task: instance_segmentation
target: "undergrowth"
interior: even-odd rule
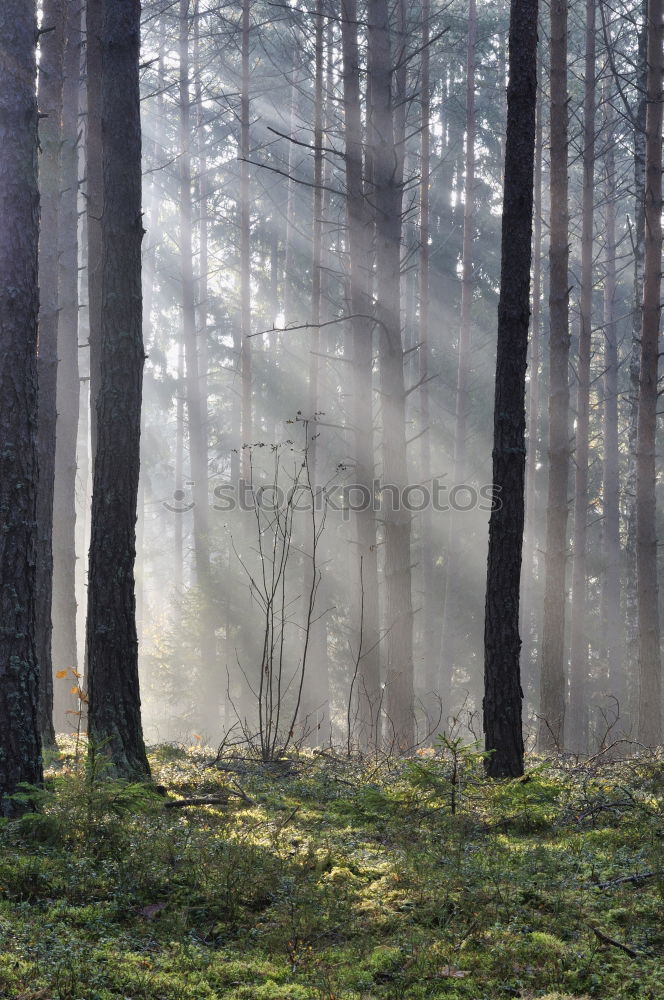
[[[204,748],[156,747],[151,756],[154,777],[168,794],[88,776],[73,760],[73,747],[64,741],[60,757],[51,763],[45,791],[22,790],[33,811],[0,827],[0,996],[20,1000],[291,1000],[500,1000],[663,999],[664,976],[662,759],[655,756],[583,765],[531,759],[525,780],[487,783],[477,749],[442,745],[439,752],[377,764],[327,753],[301,752],[273,767],[229,756],[215,763]],[[205,798],[214,804],[189,807],[167,805],[182,798]]]

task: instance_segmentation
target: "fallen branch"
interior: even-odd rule
[[[659,873],[650,871],[649,872],[639,873],[621,877],[604,882],[594,884],[594,887],[602,889],[609,888],[615,885],[617,885],[629,883],[636,884],[641,881],[656,877]]]
[[[188,799],[171,800],[164,803],[164,808],[181,808],[213,805],[214,806],[227,805],[229,796],[234,796],[239,798],[243,801],[252,806],[256,806],[256,802],[248,796],[240,786],[234,783],[236,789],[227,789],[224,796],[210,797],[200,797]]]
[[[210,805],[213,806],[227,805],[229,798],[207,798],[201,797],[197,798],[174,800],[170,800],[164,803],[164,808],[170,809],[191,807],[206,806]]]
[[[621,950],[632,958],[637,959],[641,957],[640,953],[628,946],[610,937],[592,925],[588,925],[598,939],[602,942],[617,948]]]

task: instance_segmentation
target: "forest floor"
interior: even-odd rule
[[[629,760],[579,763],[529,760],[527,780],[488,783],[475,750],[456,747],[457,777],[450,750],[407,760],[361,761],[330,753],[301,752],[273,767],[233,756],[214,763],[204,748],[157,747],[150,756],[155,777],[167,790],[167,798],[107,780],[89,781],[75,763],[68,740],[49,767],[49,790],[39,795],[38,811],[0,827],[0,996],[23,1000],[298,1000],[451,1000],[664,998],[664,757],[652,754]],[[214,805],[164,807],[183,798],[214,799]]]

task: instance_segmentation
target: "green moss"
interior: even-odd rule
[[[248,761],[237,779],[253,805],[232,794],[220,806],[165,810],[161,799],[138,787],[103,781],[91,787],[76,765],[75,750],[67,746],[48,772],[52,791],[40,798],[41,811],[0,827],[0,996],[60,1000],[368,1000],[492,1000],[512,996],[527,1000],[647,1000],[664,995],[664,931],[661,925],[661,884],[655,879],[596,888],[598,883],[659,867],[663,828],[656,760],[610,765],[596,775],[537,765],[528,781],[487,783],[472,752],[464,762],[463,786],[450,814],[449,762],[444,756],[378,765],[303,753],[293,757],[287,775]],[[155,748],[151,757],[156,780],[176,797],[202,795],[222,798],[232,788],[228,771],[211,767],[203,749]],[[595,937],[592,927],[638,951],[639,961]],[[607,810],[602,804],[629,801],[633,804]]]

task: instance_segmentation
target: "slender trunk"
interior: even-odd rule
[[[181,341],[178,347],[178,361],[176,387],[177,396],[176,401],[176,431],[175,454],[175,496],[179,499],[185,499],[184,482],[184,431],[185,419],[184,415],[186,390],[185,385],[185,362],[184,345]],[[184,567],[184,527],[182,515],[176,515],[174,527],[175,536],[174,541],[174,584],[176,600],[180,598],[184,591],[185,580]]]
[[[625,581],[624,592],[626,647],[626,671],[629,682],[622,714],[625,731],[634,733],[638,695],[636,691],[639,659],[639,628],[637,590],[637,568],[636,545],[637,529],[636,507],[637,473],[636,464],[641,346],[645,243],[646,231],[645,214],[646,188],[645,159],[647,96],[648,0],[642,0],[641,14],[642,18],[638,46],[637,83],[639,95],[636,111],[633,139],[634,145],[634,223],[631,236],[634,256],[632,334],[629,358],[628,455],[628,465],[624,488],[626,514],[625,537]]]
[[[34,0],[6,0],[0,7],[0,36],[4,42],[0,61],[0,210],[3,223],[0,229],[0,348],[3,360],[0,369],[0,425],[4,441],[0,453],[0,622],[0,814],[7,817],[21,810],[10,798],[19,783],[41,784],[42,776],[39,713],[39,671],[36,653],[36,563],[38,538],[36,528],[37,440],[37,364],[39,195],[37,177],[38,114],[35,96],[37,23]]]
[[[96,451],[97,429],[97,399],[100,385],[101,315],[101,223],[104,203],[102,157],[101,145],[102,99],[102,58],[101,43],[103,0],[86,0],[85,15],[86,50],[86,99],[87,107],[86,130],[86,175],[87,241],[88,247],[87,268],[88,312],[89,319],[90,421],[91,455],[93,469]]]
[[[646,138],[646,212],[643,308],[640,367],[637,448],[636,516],[637,591],[639,623],[639,697],[638,740],[648,746],[657,745],[661,739],[661,665],[658,597],[656,501],[656,448],[659,342],[662,246],[662,115],[664,60],[664,0],[650,0],[648,11],[648,54]]]
[[[141,243],[142,239],[140,91],[139,78],[140,34],[140,3],[136,0],[118,0],[104,4],[101,38],[102,60],[102,161],[105,210],[102,217],[100,385],[97,400],[97,446],[94,466],[88,594],[87,651],[89,670],[89,705],[90,751],[108,756],[117,775],[136,778],[150,777],[141,724],[134,586],[135,530],[140,454],[140,414],[144,351],[141,327]],[[96,2],[89,0],[88,11]]]
[[[430,374],[429,283],[430,197],[431,113],[430,48],[430,27],[431,9],[430,0],[423,0],[422,10],[421,101],[420,196],[419,253],[419,338],[420,460],[420,478],[428,488],[431,484],[431,443],[429,383]],[[436,549],[434,542],[431,507],[428,503],[421,517],[421,541],[420,552],[424,596],[423,652],[424,658],[424,694],[427,706],[428,728],[432,728],[437,720],[437,698],[440,692],[440,681],[436,637],[436,606],[434,590],[434,564]]]
[[[189,40],[190,0],[180,0],[180,23],[179,46],[180,68],[180,233],[183,335],[186,372],[186,387],[190,466],[192,484],[195,578],[200,597],[199,638],[201,684],[209,690],[200,722],[211,739],[218,726],[216,679],[216,641],[210,604],[212,597],[209,533],[208,498],[207,400],[202,396],[199,363],[199,349],[196,325],[195,286],[193,263],[193,210],[191,164],[191,108]]]
[[[490,519],[485,622],[485,677],[484,720],[486,748],[490,753],[484,766],[491,777],[515,777],[523,774],[523,742],[521,716],[519,601],[524,510],[525,467],[525,397],[530,304],[535,128],[537,94],[537,0],[515,0],[511,11],[509,45],[510,74],[508,96],[498,333],[494,422],[493,483],[501,503],[493,508]]]
[[[466,461],[470,395],[469,390],[472,306],[474,283],[473,270],[475,223],[475,86],[477,19],[476,0],[470,0],[469,9],[466,78],[466,131],[461,302],[461,315],[457,359],[457,375],[452,486],[464,484],[467,476]],[[449,511],[448,550],[442,633],[442,650],[444,685],[444,708],[448,715],[452,715],[455,708],[453,691],[456,671],[467,659],[468,649],[461,633],[466,615],[467,593],[463,583],[466,567],[462,522],[464,514]]]
[[[551,194],[549,319],[550,326],[549,447],[549,475],[547,509],[545,584],[538,746],[543,750],[560,747],[563,739],[565,706],[565,668],[564,664],[568,501],[568,481],[570,457],[569,412],[569,352],[570,342],[568,318],[569,306],[568,187],[567,0],[552,0],[550,8],[550,132],[550,190]]]
[[[324,45],[324,31],[323,0],[316,1],[315,39],[314,124],[314,186],[313,209],[311,337],[309,359],[308,409],[310,422],[307,426],[307,443],[309,474],[314,487],[318,484],[318,435],[317,418],[320,408],[320,327],[322,312],[323,163]],[[309,672],[304,681],[300,715],[305,727],[311,731],[310,743],[329,743],[329,691],[325,617],[313,621],[310,626],[309,653]],[[322,581],[320,568],[308,569],[308,554],[313,553],[316,528],[315,518],[308,520],[306,543],[304,593],[310,593],[312,585],[317,587],[319,599]],[[310,580],[311,571],[316,573],[316,579]]]
[[[79,0],[68,0],[66,7],[62,138],[60,188],[61,192],[59,230],[60,257],[59,262],[59,289],[60,307],[58,332],[57,425],[55,464],[53,545],[54,566],[52,615],[53,621],[52,658],[54,671],[69,670],[67,677],[54,680],[54,722],[57,733],[71,728],[72,714],[77,708],[75,697],[71,693],[73,671],[78,671],[77,632],[76,563],[77,544],[76,509],[77,447],[80,398],[79,366],[78,223],[78,145],[81,51],[81,5]]]
[[[387,719],[386,742],[398,750],[406,750],[414,744],[413,668],[412,636],[413,624],[411,585],[411,534],[410,513],[388,493],[402,495],[407,482],[407,464],[405,422],[405,391],[400,316],[400,246],[402,219],[401,151],[395,147],[392,85],[394,52],[387,0],[368,0],[368,70],[371,159],[375,216],[376,290],[375,317],[379,332],[379,346],[382,428],[383,482],[394,489],[387,491],[382,511],[385,549],[384,566],[387,640],[386,711]]]
[[[525,500],[526,518],[523,546],[522,582],[521,593],[521,634],[522,638],[521,671],[525,698],[532,698],[533,676],[534,625],[533,616],[535,604],[533,589],[536,570],[537,480],[541,376],[540,371],[541,355],[542,245],[542,179],[543,135],[541,83],[542,60],[540,55],[538,59],[538,96],[537,100],[534,177],[533,272],[530,373],[528,393],[526,480],[526,496]]]
[[[572,591],[569,706],[567,717],[566,746],[576,752],[586,752],[588,739],[588,677],[587,598],[587,519],[589,500],[589,440],[593,297],[593,250],[595,155],[595,100],[596,0],[586,0],[585,92],[584,97],[582,218],[580,319],[576,429]]]
[[[43,743],[53,746],[55,739],[52,720],[53,692],[51,645],[52,630],[53,558],[52,542],[56,428],[56,394],[58,359],[57,341],[59,304],[58,295],[58,233],[60,170],[60,155],[62,139],[62,106],[64,31],[64,0],[46,0],[43,9],[40,51],[38,97],[41,118],[40,129],[40,145],[42,152],[39,171],[41,208],[39,263],[40,304],[38,358],[39,404],[38,438],[39,478],[37,497],[38,546],[37,569],[37,656],[41,674],[40,695],[40,721]]]
[[[372,400],[373,328],[369,268],[373,231],[363,176],[363,142],[356,0],[342,0],[343,95],[345,132],[346,198],[350,283],[350,304],[353,360],[352,375],[352,397],[355,459],[354,478],[365,498],[371,499],[374,473],[374,445]],[[354,646],[358,669],[351,693],[349,709],[351,728],[347,739],[356,739],[365,750],[376,745],[379,734],[378,720],[380,695],[379,621],[376,522],[371,502],[359,503],[354,516],[359,588],[354,606],[362,611],[354,619]]]
[[[603,457],[604,573],[602,587],[603,632],[607,653],[607,693],[615,697],[621,718],[625,708],[625,666],[623,660],[624,641],[621,623],[621,560],[618,408],[619,377],[618,335],[615,313],[615,300],[617,283],[616,268],[616,208],[617,200],[614,146],[614,121],[609,117],[605,162],[605,217],[604,332],[604,426]]]
[[[199,0],[194,0],[194,58],[197,142],[198,150],[199,183],[198,187],[199,207],[198,219],[199,235],[198,311],[199,370],[201,393],[207,411],[208,387],[208,340],[207,333],[208,307],[208,281],[209,261],[208,238],[208,212],[209,206],[208,165],[203,98]],[[207,412],[203,415],[207,423]]]
[[[240,242],[241,355],[242,389],[241,430],[242,444],[244,449],[242,466],[245,482],[250,480],[250,449],[253,434],[251,349],[251,217],[249,160],[250,146],[250,77],[249,68],[250,24],[250,0],[242,0],[242,40],[240,151]]]

